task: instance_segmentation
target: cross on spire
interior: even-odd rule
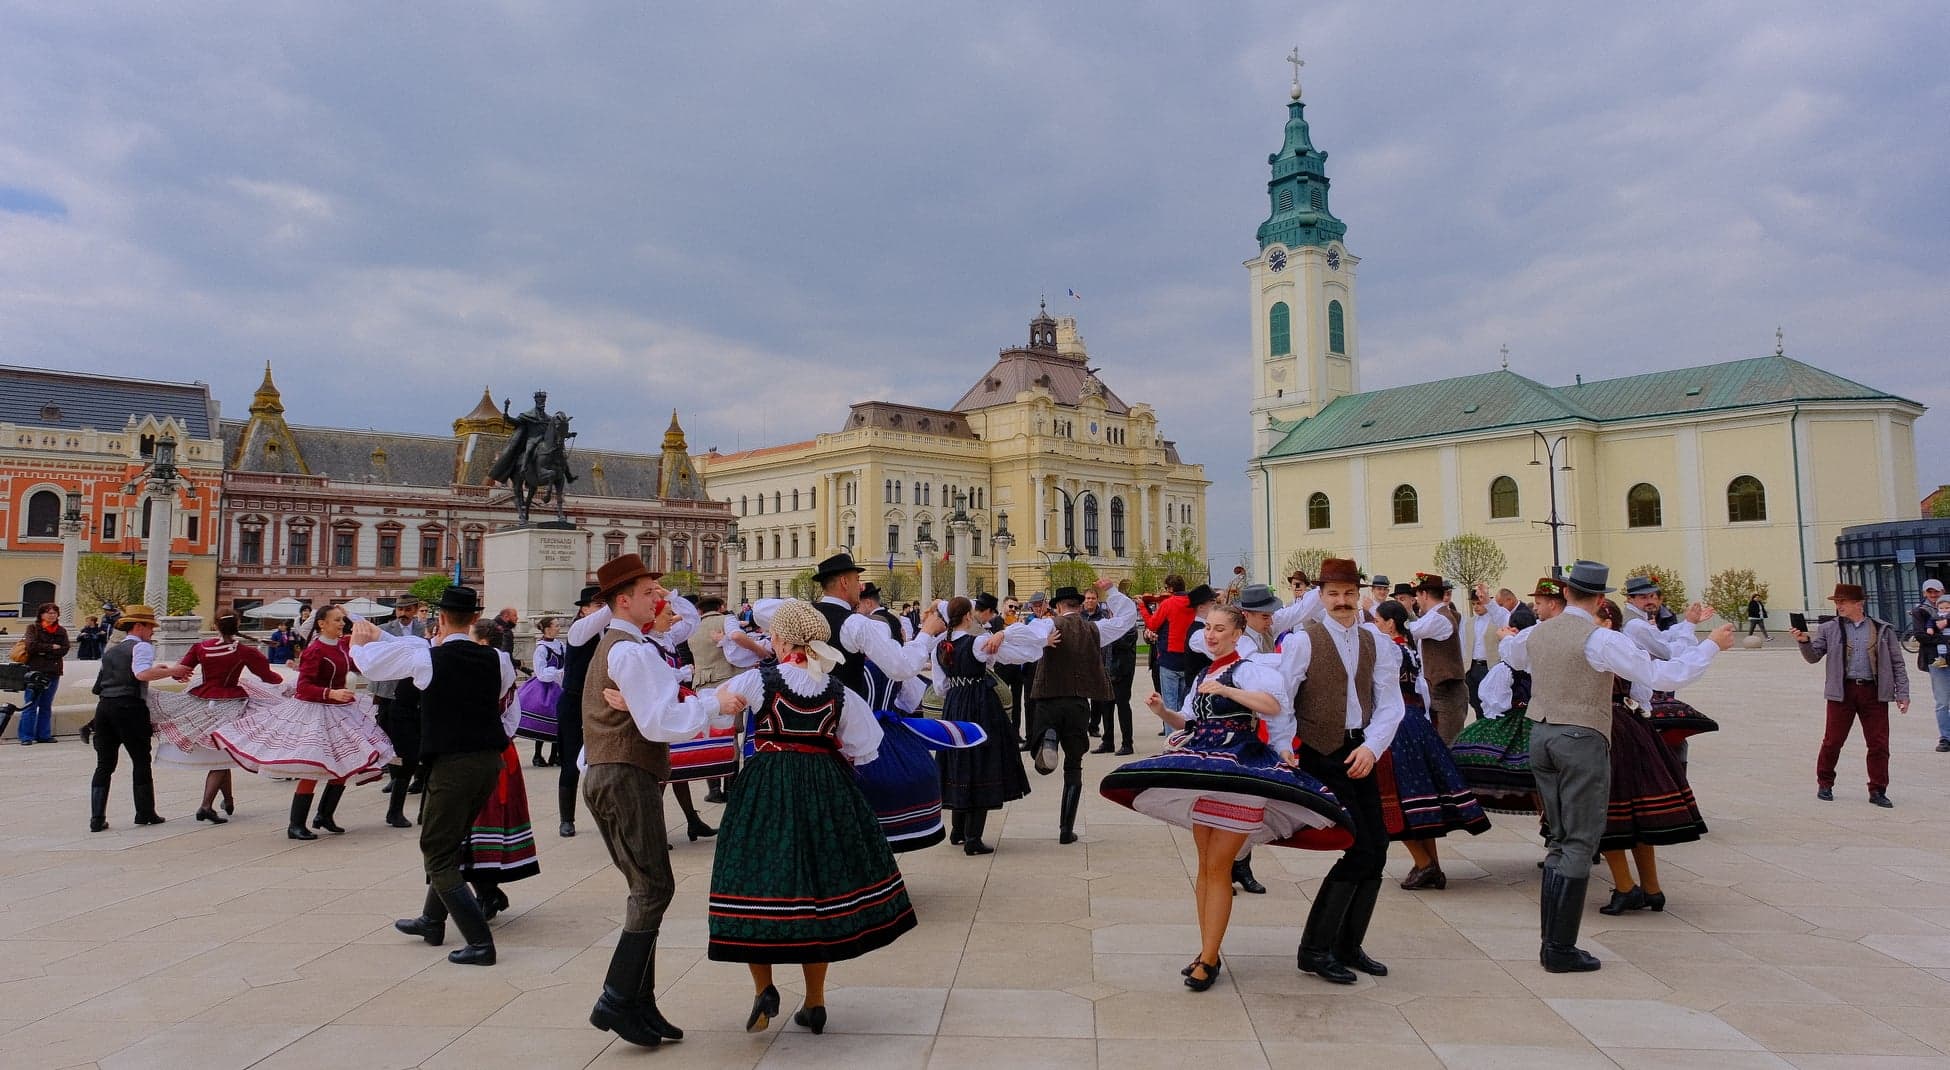
[[[1776,339],[1776,343],[1775,356],[1784,356],[1784,330],[1778,325],[1775,333]]]
[[[1501,356],[1501,369],[1507,371],[1509,366],[1509,348],[1507,344],[1502,345],[1500,350]]]
[[[1299,73],[1304,62],[1300,57],[1297,44],[1291,51],[1285,61],[1293,66],[1293,72],[1291,94],[1292,99],[1299,100],[1302,94]]]

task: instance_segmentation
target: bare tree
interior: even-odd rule
[[[1703,601],[1724,619],[1737,622],[1745,620],[1750,599],[1757,597],[1764,603],[1768,600],[1769,586],[1757,578],[1753,569],[1736,568],[1724,570],[1711,576],[1702,597]]]
[[[1302,571],[1311,579],[1317,577],[1321,563],[1326,559],[1340,556],[1339,551],[1326,548],[1301,548],[1292,552],[1285,560],[1283,576],[1268,579],[1269,583],[1281,582],[1296,571]]]
[[[1495,540],[1479,535],[1466,533],[1443,541],[1435,549],[1432,564],[1438,573],[1465,589],[1473,588],[1477,583],[1493,585],[1499,582],[1508,565],[1506,556]]]

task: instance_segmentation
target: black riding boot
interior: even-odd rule
[[[1336,960],[1349,968],[1378,977],[1388,975],[1387,967],[1366,955],[1361,946],[1366,934],[1377,900],[1382,881],[1379,877],[1361,880],[1357,885],[1334,950]]]
[[[605,978],[602,992],[590,1015],[590,1023],[600,1030],[612,1032],[626,1041],[640,1046],[657,1047],[664,1039],[644,1015],[639,996],[639,989],[645,972],[654,958],[656,931],[633,931],[625,929],[620,935]]]
[[[421,937],[428,945],[439,946],[444,943],[448,911],[435,890],[429,884],[421,915],[415,918],[395,920],[395,928],[403,934]]]
[[[994,853],[994,848],[986,844],[982,838],[985,829],[988,810],[971,810],[966,812],[965,822],[962,826],[964,854],[971,856],[984,855]],[[957,811],[958,824],[962,821],[962,811]]]
[[[951,845],[960,845],[964,843],[965,837],[966,811],[954,809],[951,813],[951,821],[949,841]]]
[[[91,787],[91,816],[89,826],[91,832],[105,831],[109,827],[105,816],[110,790],[108,786]]]
[[[345,830],[335,824],[333,820],[337,806],[344,793],[344,784],[328,784],[320,795],[317,813],[312,823],[313,828],[323,829],[335,835],[343,834]]]
[[[1065,782],[1061,795],[1059,827],[1059,843],[1068,844],[1076,842],[1078,838],[1073,830],[1082,795],[1082,783],[1078,782]]]
[[[390,789],[386,821],[389,826],[397,828],[412,828],[412,822],[404,816],[403,810],[406,802],[409,773],[403,765],[391,766],[388,782]]]
[[[165,819],[155,812],[153,782],[139,782],[132,785],[135,810],[134,823],[140,825],[151,825],[163,823]]]
[[[1540,964],[1549,973],[1588,972],[1601,969],[1601,961],[1576,947],[1589,878],[1570,879],[1562,876],[1556,868],[1547,866],[1544,871],[1542,891],[1544,920],[1544,937],[1540,951]]]
[[[296,840],[315,840],[318,836],[305,827],[311,808],[313,794],[294,792],[291,804],[289,823],[287,830],[288,838]]]
[[[559,835],[564,838],[573,837],[575,833],[574,820],[576,812],[576,789],[565,783],[558,783],[558,803],[560,815]]]
[[[456,964],[493,966],[497,959],[491,931],[479,904],[466,884],[462,883],[439,895],[454,923],[466,941],[467,947],[450,952],[449,961]]]
[[[668,1021],[661,1013],[656,1004],[655,946],[658,934],[655,929],[648,932],[650,949],[644,960],[644,968],[637,990],[637,999],[644,1020],[666,1040],[683,1040],[684,1031]]]
[[[1356,891],[1354,882],[1330,879],[1322,882],[1310,910],[1298,952],[1298,969],[1337,984],[1355,984],[1359,978],[1335,958],[1333,949],[1345,921]]]

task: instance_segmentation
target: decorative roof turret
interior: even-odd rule
[[[664,435],[663,442],[663,450],[667,452],[675,451],[681,453],[688,453],[685,436],[679,422],[677,410],[673,409],[670,423]]]
[[[472,434],[506,435],[513,433],[514,425],[493,402],[490,390],[484,386],[483,395],[473,410],[453,423],[455,438],[462,438]]]
[[[263,379],[253,396],[252,402],[248,410],[252,415],[281,415],[284,411],[281,401],[281,395],[274,383],[272,376],[271,362],[267,359]]]
[[[1267,158],[1272,171],[1268,186],[1270,217],[1259,226],[1256,237],[1262,250],[1275,242],[1289,247],[1329,245],[1344,238],[1347,226],[1329,211],[1329,183],[1324,166],[1328,154],[1313,148],[1304,111],[1298,72],[1304,61],[1299,60],[1297,46],[1287,59],[1295,68],[1282,148]]]
[[[1037,350],[1055,350],[1057,346],[1057,321],[1048,314],[1046,297],[1040,301],[1039,315],[1031,320],[1029,349]]]

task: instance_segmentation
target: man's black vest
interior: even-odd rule
[[[581,644],[568,644],[564,660],[560,694],[556,711],[559,723],[581,724],[584,683],[596,650],[602,638],[600,631],[596,636]]]
[[[841,641],[842,627],[848,618],[855,615],[851,609],[825,601],[814,602],[815,607],[827,621],[831,635],[828,643],[844,655],[844,661],[832,671],[831,675],[838,678],[845,686],[864,699],[869,695],[865,655],[845,648]]]
[[[496,649],[467,641],[444,642],[431,649],[432,678],[420,695],[422,722],[421,758],[430,759],[438,755],[502,750],[509,744],[501,723],[501,689],[500,654]]]

